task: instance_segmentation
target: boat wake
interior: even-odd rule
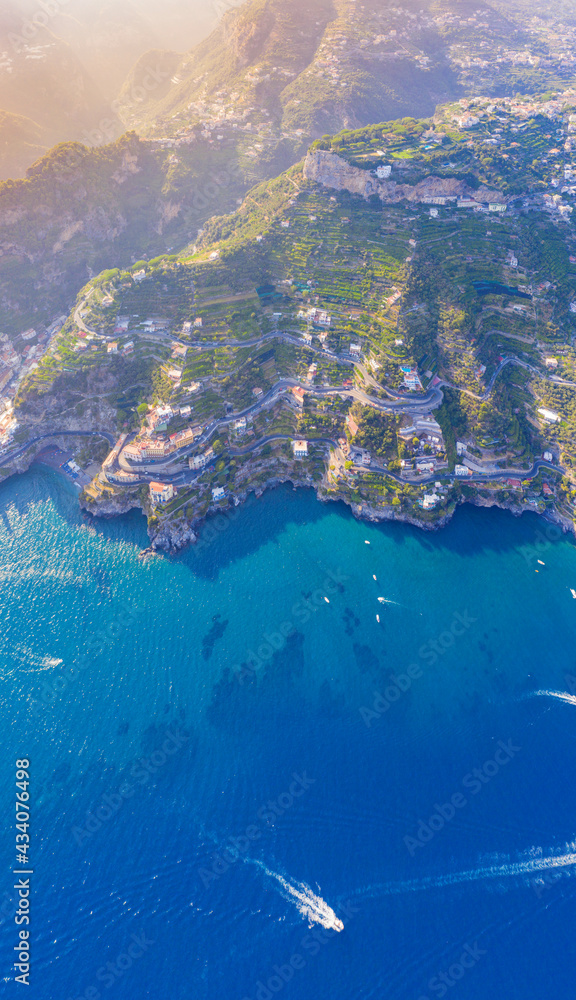
[[[320,897],[316,895],[306,883],[296,881],[290,882],[281,875],[270,870],[260,861],[253,859],[246,859],[249,863],[253,863],[263,870],[265,874],[276,882],[280,887],[283,898],[295,905],[302,916],[306,917],[310,924],[319,922],[324,928],[339,931],[344,930],[344,924],[328,904]]]
[[[546,690],[541,690],[533,693],[532,697],[551,697],[576,706],[576,696],[565,692]]]
[[[521,876],[535,876],[541,873],[560,869],[567,870],[576,868],[576,853],[574,853],[575,844],[570,844],[570,853],[543,856],[539,848],[532,849],[533,855],[522,861],[501,863],[496,865],[482,866],[473,869],[436,876],[430,876],[403,882],[392,882],[371,886],[354,894],[355,898],[377,898],[381,896],[414,892],[477,881],[499,880]]]

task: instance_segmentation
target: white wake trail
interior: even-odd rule
[[[318,923],[327,929],[341,931],[345,928],[343,923],[329,905],[320,897],[316,895],[306,883],[296,881],[290,882],[279,874],[270,870],[261,862],[255,859],[245,859],[261,868],[267,876],[276,881],[283,891],[282,894],[285,899],[295,904],[301,915],[307,918],[310,923]]]
[[[365,898],[376,898],[382,895],[403,894],[409,892],[423,891],[432,888],[439,888],[468,882],[499,879],[525,875],[531,875],[556,869],[569,869],[576,866],[576,853],[571,852],[566,854],[534,857],[524,861],[488,866],[436,876],[430,876],[403,882],[392,882],[368,887],[359,894]]]
[[[542,690],[540,691],[534,692],[533,697],[551,697],[576,706],[576,696],[565,692],[546,690]]]

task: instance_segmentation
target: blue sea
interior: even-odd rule
[[[95,1000],[99,997],[165,1000],[345,1000],[451,998],[457,1000],[573,998],[576,883],[576,599],[576,549],[573,541],[534,516],[463,507],[443,531],[431,534],[400,524],[374,526],[357,522],[342,505],[319,503],[311,492],[280,488],[206,524],[199,544],[176,557],[138,558],[147,541],[144,519],[136,513],[112,520],[90,520],[79,511],[75,489],[55,473],[38,466],[0,486],[1,726],[3,747],[0,788],[3,811],[0,957],[5,996],[21,994],[13,966],[19,927],[14,923],[15,761],[30,761],[30,910],[31,995],[35,1000]]]

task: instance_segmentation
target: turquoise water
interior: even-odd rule
[[[207,526],[200,545],[175,558],[138,559],[147,539],[140,515],[91,522],[79,512],[74,489],[50,471],[35,469],[0,486],[2,725],[5,749],[0,794],[9,821],[3,828],[2,974],[10,979],[16,933],[10,909],[14,847],[12,758],[31,759],[32,995],[42,999],[105,996],[171,998],[352,998],[385,997],[572,997],[573,882],[576,818],[571,789],[575,775],[576,669],[574,650],[576,555],[572,539],[555,537],[540,519],[464,507],[444,531],[430,535],[402,525],[371,526],[356,522],[342,505],[320,505],[309,492],[278,489]],[[326,930],[317,916],[321,900],[344,921],[344,931]]]

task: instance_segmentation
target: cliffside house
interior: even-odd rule
[[[175,493],[174,486],[171,484],[165,484],[158,482],[151,482],[149,485],[149,493],[150,499],[153,504],[164,504],[170,501],[174,497]]]

